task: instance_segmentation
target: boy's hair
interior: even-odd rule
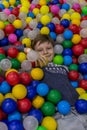
[[[42,34],[38,34],[34,40],[33,39],[32,46],[33,50],[34,48],[38,41],[39,42],[41,43],[39,44],[46,42],[51,43],[54,47],[54,40],[48,35]]]

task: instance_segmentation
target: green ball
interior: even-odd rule
[[[62,65],[64,61],[64,60],[62,55],[56,55],[55,57],[54,55],[53,62],[55,64]]]
[[[61,94],[58,90],[53,89],[51,90],[50,90],[47,96],[47,100],[55,104],[56,104],[62,99],[62,95]]]
[[[3,54],[0,54],[0,61],[6,58],[7,57]]]
[[[16,58],[12,58],[11,60],[12,66],[12,68],[17,69],[19,69],[21,65],[21,64]]]
[[[46,102],[42,105],[41,110],[44,116],[53,116],[55,113],[55,107],[53,103],[49,102]]]
[[[43,126],[37,126],[39,127],[35,130],[48,130]]]
[[[73,43],[69,40],[64,40],[62,44],[64,48],[71,48],[73,45]]]
[[[76,64],[72,64],[69,66],[69,70],[74,70],[78,71],[78,65]]]
[[[84,49],[84,54],[87,54],[87,49]]]
[[[4,24],[5,26],[11,23],[7,21],[5,21]]]
[[[87,15],[87,6],[83,6],[85,7],[82,7],[82,13],[85,15]]]

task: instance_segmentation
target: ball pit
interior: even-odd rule
[[[33,54],[30,62],[29,60],[29,56],[14,47],[9,47],[7,53],[3,48],[4,46],[13,45],[26,45],[26,47],[31,47],[32,41],[38,33],[44,34],[48,35],[49,34],[57,44],[54,47],[55,57],[54,55],[53,63],[59,65],[63,65],[67,66],[69,70],[68,77],[73,88],[74,87],[79,94],[79,98],[76,102],[75,107],[76,111],[80,114],[84,114],[87,113],[87,97],[87,58],[86,60],[87,52],[87,0],[76,0],[78,1],[72,0],[73,1],[65,0],[22,0],[2,0],[0,3],[0,125],[1,129],[8,130],[6,129],[13,130],[20,130],[18,129],[25,130],[23,129],[30,130],[54,130],[58,129],[58,125],[56,121],[52,116],[54,116],[56,106],[60,114],[67,115],[70,111],[70,106],[68,102],[63,102],[61,93],[55,90],[50,90],[48,84],[38,82],[44,77],[44,71],[40,68],[34,68],[34,62],[39,55]],[[31,122],[35,125],[33,127]],[[26,116],[23,118],[23,114]]]

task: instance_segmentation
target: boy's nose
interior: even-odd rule
[[[47,49],[44,49],[43,52],[46,53],[47,53]]]

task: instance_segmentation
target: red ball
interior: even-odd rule
[[[2,119],[6,119],[7,118],[7,114],[2,111],[2,109],[0,109],[0,122]]]
[[[79,45],[74,45],[72,48],[73,53],[77,56],[79,56],[84,53],[84,49],[82,45],[78,44]]]
[[[69,79],[73,81],[78,80],[79,76],[79,73],[75,70],[71,70],[68,74]]]
[[[74,56],[72,56],[72,63],[74,64],[78,64],[78,58]]]
[[[87,20],[87,15],[81,17],[81,22],[83,20]]]
[[[17,72],[13,71],[12,71],[8,73],[6,77],[6,80],[9,84],[13,86],[19,83],[20,79],[19,81],[19,74]]]
[[[20,75],[20,81],[25,85],[29,85],[29,84],[32,80],[32,79],[29,73],[26,72],[22,72]]]
[[[82,89],[87,90],[87,80],[82,79],[81,81],[80,79],[79,86],[79,87],[84,88]]]
[[[20,15],[19,14],[19,8],[15,7],[16,8],[12,8],[14,9],[10,12],[16,16]]]
[[[5,50],[1,47],[0,48],[0,54],[5,54]]]
[[[83,38],[82,40],[81,38],[80,44],[85,48],[87,48],[87,38]]]
[[[69,27],[70,30],[75,34],[79,34],[80,30],[79,26],[75,25],[76,24],[71,24]]]
[[[16,58],[19,52],[17,48],[13,47],[10,47],[7,52],[7,55],[12,58]]]
[[[21,45],[23,44],[19,41],[18,41],[14,43],[15,47],[17,45]]]
[[[18,109],[21,113],[26,113],[30,110],[32,105],[30,100],[27,98],[23,98],[25,99],[21,99],[17,101]]]
[[[8,34],[14,33],[15,29],[13,25],[11,24],[7,24],[5,28],[5,33]]]
[[[62,25],[58,24],[56,24],[55,27],[55,32],[58,34],[60,34],[64,32],[64,27]]]

